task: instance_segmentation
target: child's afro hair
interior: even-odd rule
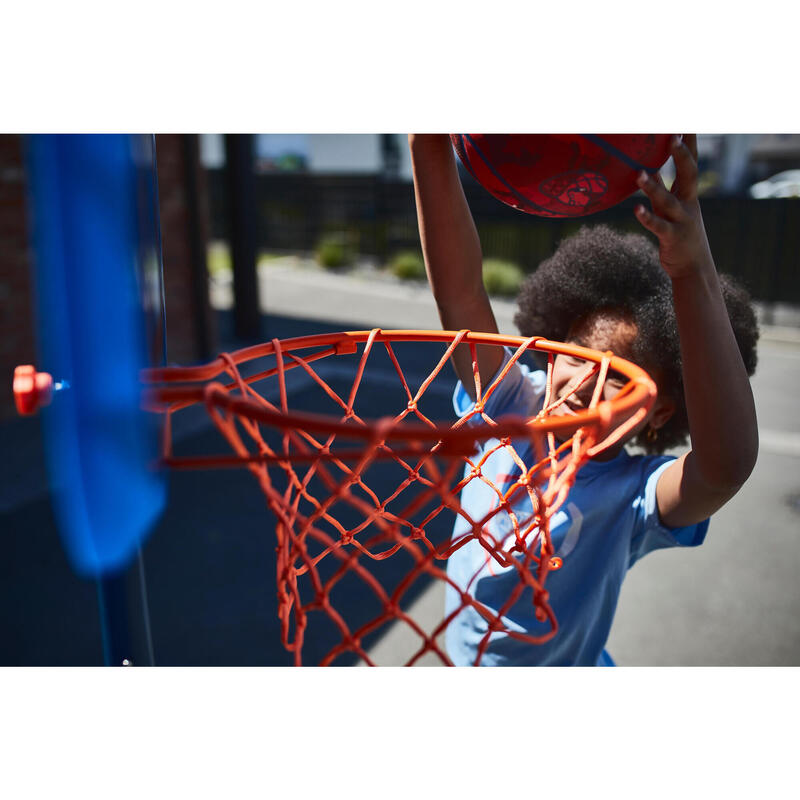
[[[649,453],[660,453],[686,442],[689,430],[683,389],[681,357],[677,323],[673,307],[671,281],[661,266],[657,247],[644,235],[618,232],[601,225],[584,228],[562,241],[553,255],[541,263],[535,272],[525,279],[518,297],[518,310],[514,319],[522,336],[540,336],[563,342],[574,323],[595,313],[612,311],[631,319],[638,328],[632,358],[657,380],[659,392],[673,398],[676,412],[658,432],[655,441],[648,441],[644,430],[635,442]],[[747,292],[727,275],[720,275],[723,296],[748,376],[754,373],[757,361],[756,346],[759,334],[756,318]]]

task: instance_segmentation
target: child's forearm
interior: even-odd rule
[[[482,256],[479,238],[460,183],[450,141],[448,135],[412,134],[409,139],[414,179],[416,205],[420,236],[426,268],[433,293],[440,310],[445,316],[456,316],[466,293],[478,293],[482,292]],[[443,318],[444,326],[459,329],[459,325],[448,325]]]
[[[482,255],[479,237],[460,182],[449,136],[437,134],[432,135],[410,134],[409,141],[414,178],[415,195],[420,237],[427,273],[443,328],[451,330],[469,329],[475,331],[496,333],[497,326],[482,279]],[[502,360],[502,354],[498,348],[479,347],[477,351],[479,372],[484,385],[496,372]],[[473,393],[472,365],[468,347],[462,346],[454,353],[453,362],[460,379],[469,393]]]
[[[735,338],[708,243],[697,195],[697,143],[695,134],[674,139],[672,151],[677,176],[670,192],[659,177],[641,172],[638,183],[651,202],[652,210],[638,204],[635,212],[641,224],[659,238],[660,263],[672,281],[674,304],[680,339],[685,399],[692,449],[662,473],[657,485],[657,502],[662,522],[672,527],[693,524],[707,518],[732,497],[750,474],[757,458],[758,436],[754,403],[746,369]]]
[[[699,268],[672,280],[675,308],[680,336],[685,396],[692,446],[692,461],[697,477],[713,488],[723,492],[736,489],[744,483],[754,467],[758,450],[757,420],[751,386],[727,313],[715,267],[709,253]]]

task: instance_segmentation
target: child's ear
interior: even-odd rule
[[[658,395],[654,404],[654,409],[650,420],[650,424],[654,429],[658,429],[668,422],[675,412],[676,408],[675,402],[672,398]]]

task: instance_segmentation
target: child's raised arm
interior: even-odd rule
[[[482,252],[477,232],[462,189],[449,136],[445,134],[409,134],[409,143],[413,169],[418,225],[427,274],[438,309],[443,329],[497,333],[497,325],[482,279]],[[495,347],[477,347],[479,373],[484,387],[499,369],[502,362],[502,351]],[[454,367],[467,392],[474,397],[474,383],[471,359],[468,347],[460,346],[453,355]]]
[[[695,136],[686,136],[684,143],[677,139],[672,150],[676,168],[676,182],[670,193],[659,179],[642,174],[638,183],[652,203],[652,211],[638,205],[636,213],[642,225],[659,238],[661,264],[672,280],[674,303],[680,338],[685,397],[689,422],[692,450],[678,460],[662,474],[657,487],[657,502],[662,521],[672,527],[689,525],[707,518],[735,494],[750,474],[755,464],[758,450],[758,432],[753,396],[744,364],[733,333],[707,239],[697,196],[697,153]]]

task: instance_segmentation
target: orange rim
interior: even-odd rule
[[[142,374],[142,382],[149,386],[145,393],[144,405],[152,411],[176,411],[198,402],[208,402],[231,411],[243,413],[281,429],[300,427],[315,432],[345,435],[367,441],[375,439],[379,433],[394,441],[427,441],[439,439],[459,450],[474,440],[529,435],[533,429],[540,433],[566,434],[585,426],[599,426],[603,432],[612,429],[636,416],[636,425],[655,401],[656,385],[642,368],[609,352],[605,353],[569,343],[556,342],[539,337],[525,337],[467,331],[387,330],[375,329],[321,334],[271,341],[241,349],[203,365],[147,369]],[[613,400],[601,402],[574,415],[526,419],[518,417],[504,417],[494,425],[475,424],[468,429],[454,428],[450,422],[432,427],[412,423],[383,430],[382,419],[365,420],[366,426],[353,426],[332,417],[292,411],[273,412],[245,398],[231,396],[225,390],[234,384],[215,386],[206,382],[225,374],[230,360],[236,365],[275,354],[278,349],[285,354],[316,347],[327,348],[304,358],[307,363],[334,355],[355,353],[358,345],[371,339],[376,342],[438,342],[459,345],[482,344],[527,349],[555,355],[564,354],[600,364],[605,360],[609,369],[624,375],[629,381]],[[297,367],[298,363],[286,363],[245,378],[244,383],[250,384]],[[622,435],[632,426],[625,425]]]

